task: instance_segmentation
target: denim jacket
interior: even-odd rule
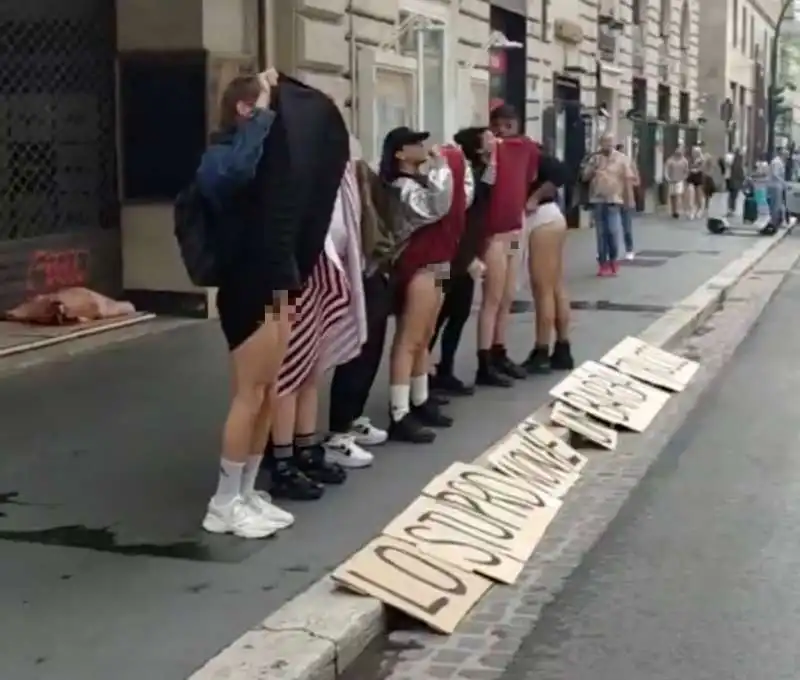
[[[243,122],[234,130],[215,133],[211,139],[211,143],[202,157],[196,176],[196,182],[202,194],[214,207],[217,212],[225,211],[228,201],[241,189],[254,180],[257,168],[263,154],[264,143],[276,115],[272,111],[259,110],[249,119]]]

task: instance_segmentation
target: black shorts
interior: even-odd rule
[[[253,335],[264,323],[269,313],[277,313],[284,304],[293,304],[299,291],[276,291],[271,294],[254,293],[254,287],[236,283],[229,283],[219,286],[216,303],[219,321],[230,351],[235,350]]]
[[[693,186],[698,187],[703,186],[703,174],[700,172],[690,172],[688,178],[688,183]]]

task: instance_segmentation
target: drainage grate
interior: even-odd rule
[[[669,261],[666,259],[636,259],[632,260],[621,260],[619,263],[627,267],[653,268],[662,266]]]
[[[636,303],[622,303],[605,300],[590,301],[584,300],[572,300],[571,305],[572,310],[607,311],[641,313],[654,313],[663,314],[670,310],[670,306],[663,305]]]
[[[645,250],[637,251],[637,255],[641,257],[660,258],[676,258],[685,254],[690,251],[676,250],[668,250],[652,249],[650,250]]]

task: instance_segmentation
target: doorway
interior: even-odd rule
[[[517,111],[523,128],[525,123],[526,93],[526,71],[527,63],[526,48],[499,50],[491,52],[490,59],[490,107],[503,103],[511,105]],[[492,5],[490,11],[490,30],[502,32],[509,40],[525,46],[527,42],[526,29],[526,16]]]
[[[556,148],[556,154],[561,157],[567,169],[568,180],[564,188],[564,204],[568,226],[575,228],[580,225],[579,174],[582,161],[586,152],[586,142],[585,125],[581,115],[581,91],[579,79],[558,75],[554,76],[554,88],[553,95],[555,114],[563,117],[564,136],[559,142],[560,148]]]

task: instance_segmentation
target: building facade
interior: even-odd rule
[[[750,163],[766,151],[767,99],[767,85],[770,79],[769,64],[776,24],[783,4],[783,0],[725,0],[717,3],[704,3],[700,5],[700,25],[702,34],[721,38],[701,42],[700,51],[701,68],[699,86],[704,95],[705,139],[712,153],[719,154],[734,148],[743,148]]]
[[[0,27],[6,34],[0,102],[0,187],[0,303],[5,309],[27,295],[68,285],[86,285],[111,295],[124,294],[145,310],[203,315],[214,314],[213,292],[193,287],[184,273],[173,235],[172,200],[190,178],[216,120],[217,104],[223,86],[235,73],[272,65],[326,91],[338,104],[368,159],[376,160],[384,132],[400,123],[425,127],[437,142],[448,141],[460,126],[487,122],[490,103],[510,102],[523,114],[527,132],[550,146],[574,168],[604,126],[626,141],[634,134],[628,113],[635,108],[643,118],[692,119],[697,113],[696,72],[698,0],[514,0],[114,0],[8,0],[0,10]]]

